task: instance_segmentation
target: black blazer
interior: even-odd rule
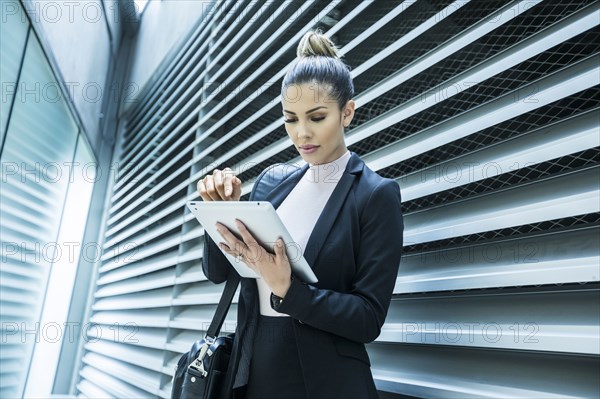
[[[403,244],[403,223],[400,191],[397,183],[381,176],[369,169],[356,153],[352,152],[347,166],[316,224],[303,254],[319,280],[317,284],[307,284],[295,277],[278,311],[289,315],[295,319],[294,327],[303,374],[309,398],[376,398],[377,394],[370,369],[370,361],[364,344],[377,339],[386,317],[398,271]],[[253,279],[241,278],[236,335],[227,381],[229,389],[241,387],[247,383],[251,351],[259,310],[257,285]],[[249,199],[270,201],[275,208],[279,206],[309,168],[308,163],[301,168],[286,164],[277,164],[264,170],[257,179]],[[212,239],[205,234],[202,270],[213,283],[222,283],[233,269]]]

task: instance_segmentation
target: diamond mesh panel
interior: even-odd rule
[[[394,165],[385,168],[378,171],[380,175],[390,178],[396,178],[416,171],[455,157],[466,154],[491,145],[528,132],[541,127],[598,107],[598,100],[600,96],[600,88],[593,87],[580,92],[501,123],[483,130],[477,133],[439,147]]]
[[[367,73],[356,77],[354,81],[356,94],[359,94],[375,84],[392,75],[404,67],[459,33],[463,30],[494,13],[498,8],[506,4],[507,0],[498,1],[471,2],[461,8],[445,18],[425,33],[401,48],[400,50],[388,56],[385,61],[369,69]],[[467,65],[471,65],[486,58],[486,48],[479,51],[474,51],[471,57],[458,56],[452,57],[454,61],[451,69],[443,68],[438,68],[438,72],[433,72],[420,81],[413,81],[409,84],[404,84],[399,98],[387,100],[398,104],[426,90],[426,86],[430,86],[440,78],[445,79],[453,75],[453,71],[465,69]],[[400,27],[411,27],[407,32],[411,30],[441,10],[452,2],[443,2],[433,9],[427,2],[418,2],[398,17]],[[400,37],[406,32],[399,28],[397,34],[388,40],[379,35],[368,43],[359,47],[352,54],[352,61],[359,65],[370,57],[361,56],[363,52],[372,55],[382,50]],[[361,108],[362,119],[357,113],[350,127],[357,126],[369,120],[372,115],[378,115],[381,111],[375,100]],[[370,48],[378,50],[373,52]]]
[[[522,168],[508,173],[504,173],[497,176],[475,182],[406,202],[402,204],[403,212],[408,215],[411,212],[450,203],[454,201],[462,200],[474,196],[502,189],[508,187],[545,178],[553,176],[556,177],[561,174],[582,168],[591,167],[600,163],[600,150],[597,148],[593,148],[528,167]]]
[[[415,2],[388,23],[374,35],[369,37],[358,46],[354,48],[348,58],[353,63],[350,65],[360,65],[380,52],[427,20],[450,4],[451,0],[431,2]],[[391,73],[404,63],[385,62],[386,70]],[[404,57],[404,62],[416,54],[409,54],[401,51]],[[372,76],[370,70],[368,74],[371,80],[375,79],[379,80],[384,76]],[[395,6],[399,3],[391,2],[385,2]],[[356,85],[361,79],[354,80],[356,90]]]
[[[529,12],[516,18],[501,28],[502,34],[498,34],[497,29],[447,59],[426,70],[382,96],[367,104],[358,110],[350,128],[361,125],[374,117],[382,114],[413,98],[422,94],[484,60],[512,46],[535,32],[539,31],[583,6],[575,4],[560,10],[550,4],[540,10],[533,16],[529,16]],[[577,47],[572,48],[568,45],[560,45],[528,61],[516,66],[487,82],[483,82],[435,107],[435,113],[429,110],[423,111],[432,117],[439,114],[438,121],[467,109],[470,104],[475,105],[495,96],[502,90],[507,91],[535,78],[535,71],[550,73],[539,68],[546,68],[555,70],[569,62],[568,58],[572,56],[584,57],[597,51],[598,31],[596,29],[588,34],[584,33],[590,42],[575,38],[568,43]],[[353,149],[360,154],[365,154],[373,149],[399,138],[397,130],[376,135],[376,142],[360,144]],[[425,121],[427,126],[436,123],[426,116],[416,115],[403,122],[401,132],[407,132],[408,127],[419,130]],[[461,29],[477,20],[466,19],[456,14],[456,24],[462,23]],[[443,23],[437,28],[447,35],[448,31],[459,33],[450,29],[444,29]],[[532,24],[525,31],[521,26],[530,19]],[[418,48],[428,46],[417,41],[412,45]],[[531,71],[527,70],[531,63],[535,64],[536,70]],[[442,40],[434,35],[435,43],[439,44]],[[552,60],[557,62],[545,62],[544,57]],[[369,87],[378,81],[370,80]],[[567,52],[564,60],[562,50]],[[468,93],[476,94],[469,98]],[[527,78],[523,73],[532,75]],[[373,75],[369,71],[368,78]]]
[[[599,33],[596,29],[580,35],[509,69],[487,80],[465,90],[432,107],[403,120],[379,133],[351,146],[351,150],[359,154],[366,154],[376,149],[462,113],[477,106],[493,100],[499,96],[510,92],[586,57],[596,53],[599,47]],[[535,86],[530,89],[515,91],[516,98],[525,101],[535,101]],[[363,113],[361,108],[357,113]],[[590,42],[582,40],[595,40]],[[386,104],[391,107],[391,102]],[[387,111],[391,108],[381,110]]]

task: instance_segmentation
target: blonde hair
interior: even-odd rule
[[[298,58],[313,56],[323,56],[341,59],[340,53],[335,44],[318,29],[309,31],[303,36],[298,45],[296,54]]]
[[[292,85],[310,84],[314,82],[328,90],[329,96],[337,102],[340,111],[354,95],[354,87],[349,67],[341,59],[340,52],[334,43],[318,29],[306,32],[300,41],[296,50],[297,57],[283,78],[280,95],[284,96],[287,88]]]

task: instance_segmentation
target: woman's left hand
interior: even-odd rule
[[[236,223],[243,240],[239,240],[227,227],[220,223],[217,223],[217,229],[226,242],[218,244],[225,252],[244,261],[252,269],[261,276],[274,294],[282,298],[285,296],[291,284],[291,267],[286,252],[283,240],[280,237],[275,244],[275,254],[271,253],[261,246],[242,222],[236,219]]]

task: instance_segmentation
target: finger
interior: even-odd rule
[[[243,249],[246,245],[238,239],[226,226],[220,223],[217,223],[217,230],[226,241],[228,246],[233,249],[237,251],[239,249]]]
[[[245,256],[239,256],[239,253],[235,251],[231,251],[225,244],[221,243],[219,245],[220,249],[221,248],[228,254],[234,257],[235,257],[236,261],[241,262],[242,262],[252,269],[255,272],[260,275],[262,274],[260,272],[256,265]]]
[[[240,257],[240,252],[232,250],[231,250],[229,246],[228,246],[224,243],[219,243],[218,246],[226,253],[236,258],[236,261],[241,261],[245,260],[243,256]]]
[[[233,183],[234,179],[236,179],[235,175],[231,169],[227,167],[223,171],[224,176],[223,180],[224,184],[224,191],[226,198],[230,198],[233,192]]]
[[[209,192],[209,187],[208,183],[210,178],[210,176],[205,176],[204,178],[198,181],[197,185],[198,191],[201,197],[204,201],[213,201],[214,199]]]
[[[201,198],[205,201],[210,201],[211,199],[209,195],[207,193],[206,187],[202,179],[200,179],[197,184],[197,190]]]
[[[278,260],[282,264],[287,263],[285,262],[289,263],[289,259],[288,258],[285,244],[282,238],[278,238],[275,247],[276,260]]]
[[[209,175],[210,176],[206,176],[206,180],[204,183],[206,187],[206,192],[209,197],[211,201],[217,201],[221,200],[221,199],[215,189],[213,178],[213,177]]]
[[[213,176],[215,189],[220,198],[221,199],[225,199],[226,197],[224,190],[223,183],[223,175],[221,170],[215,169],[213,172]]]
[[[233,252],[226,243],[220,242],[218,244],[219,248],[220,248],[227,253],[234,256]]]
[[[243,222],[238,219],[235,220],[235,221],[242,238],[246,245],[250,246],[257,245],[255,246],[260,246],[257,241],[251,233],[243,223]]]
[[[232,180],[232,193],[231,197],[238,200],[241,196],[242,190],[242,182],[236,175]]]
[[[282,258],[285,259],[287,258],[287,255],[285,250],[285,246],[284,242],[282,238],[278,238],[278,239],[276,242],[275,251],[277,256]]]
[[[232,250],[226,243],[221,242],[217,245],[224,251],[228,254],[237,258],[240,253],[239,252],[239,251]]]

